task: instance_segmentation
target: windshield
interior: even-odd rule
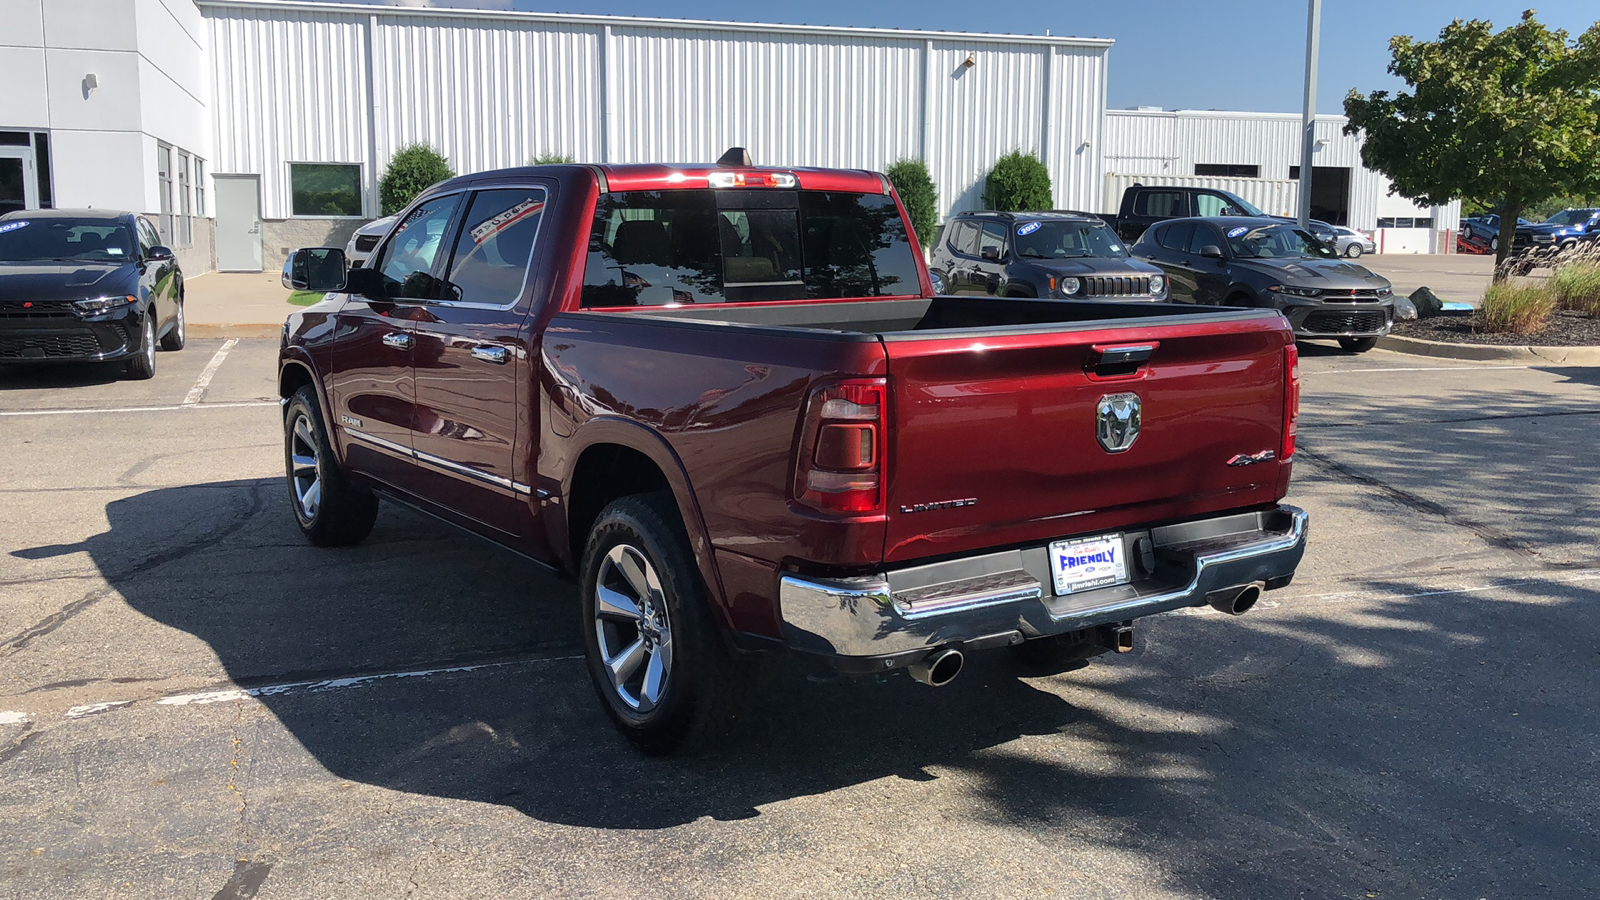
[[[1324,244],[1309,233],[1287,225],[1268,225],[1251,228],[1246,226],[1235,227],[1227,232],[1230,254],[1237,258],[1332,258],[1337,257]]]
[[[1016,236],[1015,240],[1016,252],[1019,257],[1030,259],[1061,259],[1090,257],[1113,258],[1127,257],[1128,253],[1114,233],[1104,224],[1091,222],[1055,221],[1031,221],[1018,223],[1015,227]]]
[[[921,289],[916,259],[897,206],[889,195],[814,191],[749,190],[674,190],[604,194],[597,203],[582,294],[583,307],[661,306],[682,304],[918,295]]]
[[[125,224],[114,220],[96,219],[39,218],[0,220],[0,262],[74,261],[127,262],[135,257],[135,247],[131,231]]]
[[[1242,215],[1254,217],[1265,217],[1267,214],[1247,201],[1230,192],[1222,192],[1229,200],[1233,204],[1242,211]]]
[[[1553,215],[1546,220],[1546,224],[1566,226],[1587,222],[1594,210],[1584,209],[1569,209]]]

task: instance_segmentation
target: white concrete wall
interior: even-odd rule
[[[7,83],[0,95],[0,130],[48,131],[55,207],[123,208],[153,215],[160,212],[155,146],[159,140],[207,161],[212,157],[213,130],[208,111],[209,80],[203,19],[192,0],[0,0],[0,70],[7,73]],[[84,76],[94,74],[99,86],[87,91]]]

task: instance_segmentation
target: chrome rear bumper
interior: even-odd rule
[[[1270,510],[1232,515],[1125,533],[1124,538],[1134,565],[1131,583],[1055,597],[1045,545],[901,569],[866,578],[828,579],[782,576],[779,594],[786,641],[792,649],[830,658],[844,667],[869,671],[900,667],[936,646],[961,645],[975,649],[1113,624],[1193,605],[1258,582],[1271,589],[1287,584],[1304,553],[1309,516],[1296,507],[1280,506]]]

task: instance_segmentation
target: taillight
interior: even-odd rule
[[[884,502],[883,424],[887,387],[886,378],[873,378],[831,382],[814,387],[808,400],[796,466],[795,497],[808,506],[826,512],[856,515],[882,513]]]
[[[1283,461],[1289,461],[1294,455],[1296,448],[1296,432],[1301,390],[1298,347],[1293,343],[1289,343],[1284,349],[1285,379],[1282,450],[1279,458]]]

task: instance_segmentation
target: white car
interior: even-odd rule
[[[394,223],[396,216],[390,215],[372,221],[359,228],[350,239],[345,250],[350,267],[364,267],[368,258]]]
[[[1365,253],[1373,253],[1377,250],[1375,242],[1365,234],[1349,227],[1339,226],[1333,226],[1336,238],[1336,250],[1340,255],[1353,258],[1358,257]]]

